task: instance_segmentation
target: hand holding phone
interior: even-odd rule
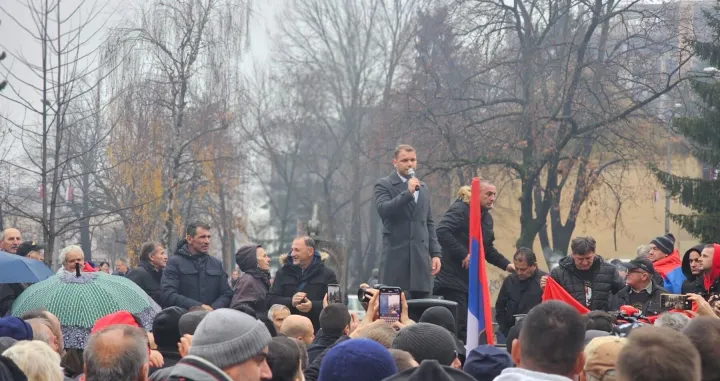
[[[688,299],[687,295],[677,294],[661,294],[660,298],[661,308],[668,310],[692,310],[692,300]]]
[[[394,287],[382,286],[379,291],[379,318],[387,322],[391,323],[399,321],[402,313],[401,292],[403,291],[398,287]]]

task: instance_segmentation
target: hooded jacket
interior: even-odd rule
[[[126,273],[126,278],[133,281],[135,283],[147,293],[158,305],[162,305],[161,278],[162,280],[163,269],[157,269],[148,261],[143,260],[135,270]]]
[[[256,252],[259,245],[248,245],[240,248],[236,254],[236,262],[239,268],[242,273],[236,282],[230,307],[234,309],[243,304],[252,307],[258,315],[263,314],[267,311],[265,300],[268,291],[270,287],[269,272],[261,271],[258,267],[257,257]]]
[[[609,263],[605,262],[601,256],[595,255],[593,263],[588,271],[590,272],[592,294],[589,309],[592,310],[608,310],[611,296],[625,287],[625,283],[620,276],[615,267]],[[550,276],[559,284],[576,300],[583,305],[587,305],[585,299],[585,289],[583,280],[580,271],[576,268],[572,256],[568,256],[563,258],[559,261],[559,265],[552,270]]]
[[[190,309],[204,304],[216,309],[228,307],[233,296],[221,261],[207,254],[192,255],[189,251],[185,239],[178,244],[174,255],[169,258],[162,277],[161,286],[163,301],[163,308],[174,306]]]
[[[286,305],[290,310],[292,314],[297,314],[308,317],[312,322],[316,333],[319,329],[319,317],[320,313],[323,308],[323,300],[327,290],[328,284],[337,284],[337,278],[333,270],[327,267],[321,260],[320,254],[316,249],[311,264],[304,270],[292,263],[292,259],[288,257],[285,264],[277,271],[272,285],[267,296],[267,307],[276,304]],[[298,292],[304,292],[308,300],[312,301],[312,309],[307,313],[301,312],[292,306],[292,297]]]
[[[225,372],[210,362],[200,357],[190,355],[185,357],[173,367],[168,379],[168,380],[185,381],[233,381]]]
[[[696,287],[696,283],[698,276],[694,275],[691,271],[690,260],[690,255],[692,252],[696,252],[700,255],[706,244],[699,244],[688,249],[685,253],[682,259],[681,267],[683,274],[686,278],[682,285],[681,289],[681,293],[684,294],[691,293],[695,292]]]
[[[664,258],[652,263],[655,270],[662,278],[664,282],[664,288],[673,294],[677,294],[681,293],[682,285],[686,278],[683,274],[682,263],[679,257],[680,256],[676,249],[673,252]]]
[[[716,244],[713,244],[714,249],[712,265],[709,273],[705,273],[697,280],[696,285],[697,293],[704,296],[707,301],[711,297],[720,294],[720,245]]]

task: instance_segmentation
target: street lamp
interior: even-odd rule
[[[674,109],[670,109],[671,113],[668,123],[668,139],[666,143],[666,173],[670,174],[671,168],[671,157],[672,129],[673,118],[674,118],[676,111],[682,108],[682,104],[678,103],[674,103]],[[665,234],[668,234],[670,230],[670,192],[666,187],[665,192]],[[707,67],[702,71],[706,71]],[[718,69],[712,68],[716,70]]]

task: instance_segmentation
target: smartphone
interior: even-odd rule
[[[327,293],[328,297],[327,299],[329,304],[338,303],[342,303],[342,299],[340,290],[340,286],[337,284],[328,284]]]
[[[662,309],[673,310],[692,310],[692,301],[687,299],[687,295],[675,294],[661,294],[660,302]]]
[[[402,313],[401,292],[403,291],[398,287],[390,287],[384,286],[379,289],[379,317],[389,323],[399,321]]]

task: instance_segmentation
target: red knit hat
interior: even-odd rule
[[[91,334],[103,329],[109,326],[114,325],[129,325],[135,327],[143,328],[138,321],[136,317],[127,311],[120,311],[107,315],[97,320],[91,330]]]

